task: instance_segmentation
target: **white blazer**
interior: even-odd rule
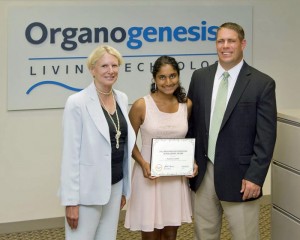
[[[61,178],[60,193],[61,203],[63,206],[74,205],[105,205],[109,201],[111,193],[111,144],[108,124],[99,101],[94,83],[91,83],[89,86],[81,91],[70,96],[66,102],[63,119],[63,150],[61,170]],[[131,177],[131,155],[135,140],[135,133],[129,121],[127,108],[128,106],[128,98],[124,93],[117,90],[113,90],[117,102],[126,120],[128,128],[128,134],[126,144],[124,148],[123,175],[123,193],[128,199],[130,195]]]

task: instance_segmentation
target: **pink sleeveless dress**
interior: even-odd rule
[[[128,202],[125,221],[125,227],[133,231],[140,230],[147,232],[155,229],[161,229],[167,226],[180,226],[183,222],[192,223],[191,214],[192,216],[190,190],[188,186],[188,178],[180,176],[174,176],[160,177],[154,180],[144,178],[142,169],[136,161],[133,166],[132,181],[132,188],[131,197]],[[184,103],[180,103],[177,113],[164,113],[159,110],[151,96],[147,94],[144,98],[146,106],[146,112],[144,122],[140,127],[142,142],[141,153],[145,161],[150,161],[151,147],[152,138],[184,138],[188,130],[187,115],[187,105]]]

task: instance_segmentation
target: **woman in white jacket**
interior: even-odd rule
[[[120,208],[124,206],[130,193],[130,168],[131,154],[135,141],[135,134],[128,118],[128,98],[123,92],[113,89],[113,85],[117,81],[119,69],[122,59],[120,53],[115,49],[106,45],[95,48],[88,58],[87,65],[93,77],[93,82],[85,89],[70,96],[66,102],[63,120],[63,151],[61,173],[61,204],[66,207],[66,239],[79,240],[94,240],[98,239],[112,240],[116,239]]]

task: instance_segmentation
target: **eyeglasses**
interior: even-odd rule
[[[166,80],[168,78],[171,80],[175,79],[178,75],[175,73],[171,74],[169,76],[163,75],[159,75],[158,78],[160,80]]]

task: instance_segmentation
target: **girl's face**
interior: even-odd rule
[[[161,66],[160,70],[158,71],[156,75],[155,80],[157,87],[157,91],[161,92],[165,94],[170,94],[172,95],[179,85],[179,76],[177,72],[173,67],[172,65],[168,64]]]

